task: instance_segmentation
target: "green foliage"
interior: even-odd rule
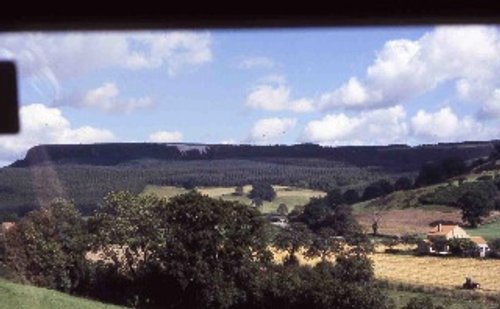
[[[5,251],[4,262],[8,270],[19,279],[41,286],[71,292],[78,290],[86,280],[86,263],[85,256],[88,240],[85,223],[73,204],[63,200],[55,200],[51,205],[32,212],[22,219],[5,234]]]
[[[63,197],[73,201],[79,210],[85,215],[91,215],[106,194],[112,191],[129,191],[135,194],[142,192],[147,185],[167,185],[181,187],[189,182],[196,186],[238,186],[261,181],[276,184],[316,189],[327,191],[333,187],[346,186],[357,189],[364,187],[366,183],[382,177],[396,177],[400,174],[386,170],[361,167],[324,159],[269,158],[256,160],[252,159],[244,159],[169,161],[151,161],[145,160],[112,166],[66,165],[36,166],[28,168],[0,168],[0,216],[4,214],[16,213],[21,216],[43,204],[49,204],[54,198]]]
[[[457,176],[462,174],[467,171],[467,167],[463,159],[456,157],[450,157],[445,159],[438,163],[430,163],[424,164],[421,168],[418,176],[415,182],[415,186],[423,186],[435,184],[443,181],[449,178]]]
[[[446,251],[448,244],[448,240],[444,237],[434,237],[430,240],[431,242],[431,244],[434,250],[439,252]]]
[[[283,203],[282,203],[278,206],[277,211],[277,213],[281,215],[287,215],[289,211],[287,205]]]
[[[500,238],[496,238],[489,241],[488,240],[488,245],[490,250],[489,255],[490,256],[494,258],[500,258]]]
[[[267,201],[271,201],[276,197],[276,193],[271,185],[271,184],[264,182],[256,182],[252,184],[252,189],[249,194],[249,198],[254,199],[259,198],[259,199]]]
[[[415,297],[411,298],[407,304],[403,309],[432,309],[437,308],[435,309],[442,308],[441,306],[435,307],[431,297],[427,296],[422,296],[424,297]]]
[[[126,192],[117,192],[109,195],[92,220],[93,229],[97,233],[95,248],[103,250],[107,257],[116,261],[109,276],[118,276],[124,282],[129,278],[130,285],[124,287],[130,304],[199,308],[203,307],[224,308],[230,307],[244,300],[257,279],[261,265],[266,265],[270,260],[270,253],[267,248],[267,225],[256,210],[238,203],[212,199],[195,192],[190,192],[173,198],[168,201],[149,196],[145,197],[138,197]],[[124,249],[124,259],[120,260],[118,255],[105,247],[117,246]],[[165,293],[165,287],[170,292]]]
[[[287,228],[281,229],[275,237],[274,240],[274,246],[279,249],[287,252],[288,254],[285,260],[285,265],[289,266],[293,266],[298,264],[298,260],[296,256],[300,248],[304,247],[307,248],[312,244],[313,236],[312,232],[308,228],[307,226],[301,223],[293,223]]]
[[[343,199],[346,204],[351,205],[357,203],[360,199],[359,195],[357,191],[353,189],[348,189],[350,190],[346,190],[343,194]]]
[[[394,191],[394,187],[388,180],[384,179],[373,183],[366,187],[363,193],[362,200],[367,200],[375,198],[386,195]]]
[[[412,188],[412,182],[409,177],[403,176],[399,178],[398,178],[395,183],[394,186],[394,190],[408,190]]]
[[[463,238],[461,239],[457,238],[453,238],[449,240],[448,241],[449,250],[453,255],[463,257],[473,257],[478,255],[478,251],[477,247],[475,243],[469,239]]]
[[[482,221],[482,217],[489,215],[490,211],[494,208],[493,200],[489,197],[487,192],[483,191],[470,191],[461,196],[457,202],[462,211],[462,219],[469,224],[472,228],[476,228]]]
[[[493,200],[497,192],[497,190],[492,182],[488,181],[479,181],[474,182],[465,182],[457,186],[446,186],[437,188],[436,190],[430,193],[420,196],[419,201],[423,204],[435,204],[453,206],[457,206],[458,199],[466,193],[468,192],[479,191],[484,192],[487,196]]]

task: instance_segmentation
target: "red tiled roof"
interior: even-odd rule
[[[479,236],[472,236],[470,237],[471,241],[472,241],[478,245],[484,245],[488,243],[486,241],[483,237]]]
[[[456,226],[457,225],[441,225],[441,231],[438,231],[438,226],[436,226],[426,234],[428,234],[428,236],[444,236],[446,235],[453,230]]]

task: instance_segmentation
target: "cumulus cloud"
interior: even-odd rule
[[[74,95],[66,99],[71,104],[82,107],[97,109],[107,112],[111,112],[115,113],[119,112],[124,113],[129,113],[136,110],[148,108],[154,105],[153,101],[150,97],[132,98],[124,98],[120,95],[120,91],[116,84],[112,82],[107,82],[101,86],[90,90],[83,94],[79,95]]]
[[[203,33],[182,31],[174,32],[147,32],[113,33],[15,33],[0,35],[0,59],[13,59],[19,64],[21,78],[26,78],[31,85],[43,94],[55,99],[61,99],[61,82],[66,79],[75,77],[87,72],[110,68],[133,69],[150,69],[165,68],[170,75],[174,75],[186,68],[203,64],[212,61],[211,38],[210,33]]]
[[[273,79],[266,79],[267,83],[262,83],[252,89],[252,91],[248,94],[245,105],[257,109],[261,109],[271,111],[281,111],[286,110],[299,113],[309,112],[313,110],[313,103],[311,99],[303,98],[292,100],[291,97],[291,89],[286,84],[282,78],[278,78],[275,75]]]
[[[414,137],[421,141],[436,142],[448,142],[468,140],[482,140],[495,138],[499,136],[500,132],[500,128],[490,127],[485,126],[471,117],[467,116],[460,119],[453,111],[450,107],[444,107],[433,113],[423,110],[419,110],[416,115],[411,118],[411,132]]]
[[[472,98],[481,104],[487,104],[488,99],[492,97],[495,89],[500,85],[500,33],[496,27],[477,26],[451,27],[439,27],[416,40],[399,39],[386,42],[381,50],[377,52],[374,62],[367,68],[366,73],[363,77],[352,77],[345,83],[338,88],[321,96],[318,105],[324,110],[341,107],[346,108],[376,108],[399,105],[407,100],[430,91],[448,81],[456,81],[457,96],[461,99],[468,100]]]
[[[250,135],[248,139],[251,142],[262,144],[267,144],[277,142],[279,138],[283,136],[291,129],[296,125],[296,120],[289,118],[268,118],[264,119],[261,119],[256,122],[251,130]]]
[[[150,133],[149,140],[150,142],[161,143],[173,143],[180,142],[183,140],[183,136],[181,132],[177,131],[157,131],[151,134]]]
[[[240,62],[238,65],[239,68],[244,69],[265,68],[272,68],[276,65],[275,64],[273,60],[269,58],[260,56],[256,56],[252,57],[244,57]]]
[[[306,126],[302,135],[302,141],[311,142],[327,145],[345,145],[368,144],[380,144],[405,143],[408,131],[405,121],[406,113],[402,105],[398,106],[365,112],[362,112],[358,115],[350,116],[344,113],[333,114],[329,114],[318,120],[310,121]]]
[[[40,144],[69,144],[106,142],[115,140],[114,134],[109,130],[87,126],[73,128],[67,118],[65,118],[60,109],[52,107],[48,107],[42,104],[31,104],[20,108],[21,133],[15,136],[8,136],[0,137],[0,161],[9,162],[21,158],[30,147]]]

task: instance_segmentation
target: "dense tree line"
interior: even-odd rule
[[[375,284],[372,264],[364,250],[358,250],[359,246],[352,245],[350,251],[338,250],[339,246],[328,245],[333,239],[304,225],[301,233],[316,235],[311,237],[295,238],[298,243],[309,241],[311,257],[330,251],[338,253],[335,265],[325,259],[315,267],[303,266],[294,263],[276,264],[271,261],[270,243],[278,243],[278,236],[272,233],[269,225],[255,209],[238,203],[212,199],[193,191],[168,200],[152,196],[140,196],[125,192],[114,192],[107,195],[102,204],[88,220],[84,220],[74,205],[63,200],[58,200],[25,216],[10,230],[5,233],[0,257],[10,276],[18,280],[119,304],[147,308],[339,308],[390,308],[391,304]],[[292,235],[283,230],[283,240]],[[91,251],[98,259],[86,258]],[[338,224],[346,218],[340,215]]]
[[[107,192],[115,190],[127,190],[136,194],[141,192],[147,185],[167,185],[191,188],[195,186],[235,186],[261,182],[322,190],[326,191],[336,188],[348,187],[360,190],[370,182],[383,177],[397,177],[398,174],[389,174],[380,170],[365,169],[329,160],[305,159],[268,161],[241,160],[187,161],[153,162],[143,161],[128,165],[111,167],[95,166],[37,166],[29,168],[0,168],[0,217],[12,213],[16,213],[21,216],[29,211],[49,203],[53,198],[62,197],[74,201],[79,210],[88,216],[95,209]]]

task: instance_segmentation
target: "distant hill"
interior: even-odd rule
[[[279,158],[283,159],[298,158],[315,158],[342,162],[360,167],[375,166],[390,170],[407,171],[417,170],[424,163],[430,161],[438,161],[451,156],[459,157],[465,160],[488,156],[492,152],[494,140],[489,142],[476,142],[448,143],[410,147],[406,145],[326,147],[312,144],[262,146],[252,145],[217,145],[178,143],[172,144],[150,143],[118,143],[75,145],[41,145],[31,148],[24,159],[14,162],[10,167],[25,167],[42,164],[48,162],[57,165],[85,165],[108,166],[122,165],[144,160],[158,160],[162,161],[183,160],[219,160],[228,159],[259,160],[267,158]]]

